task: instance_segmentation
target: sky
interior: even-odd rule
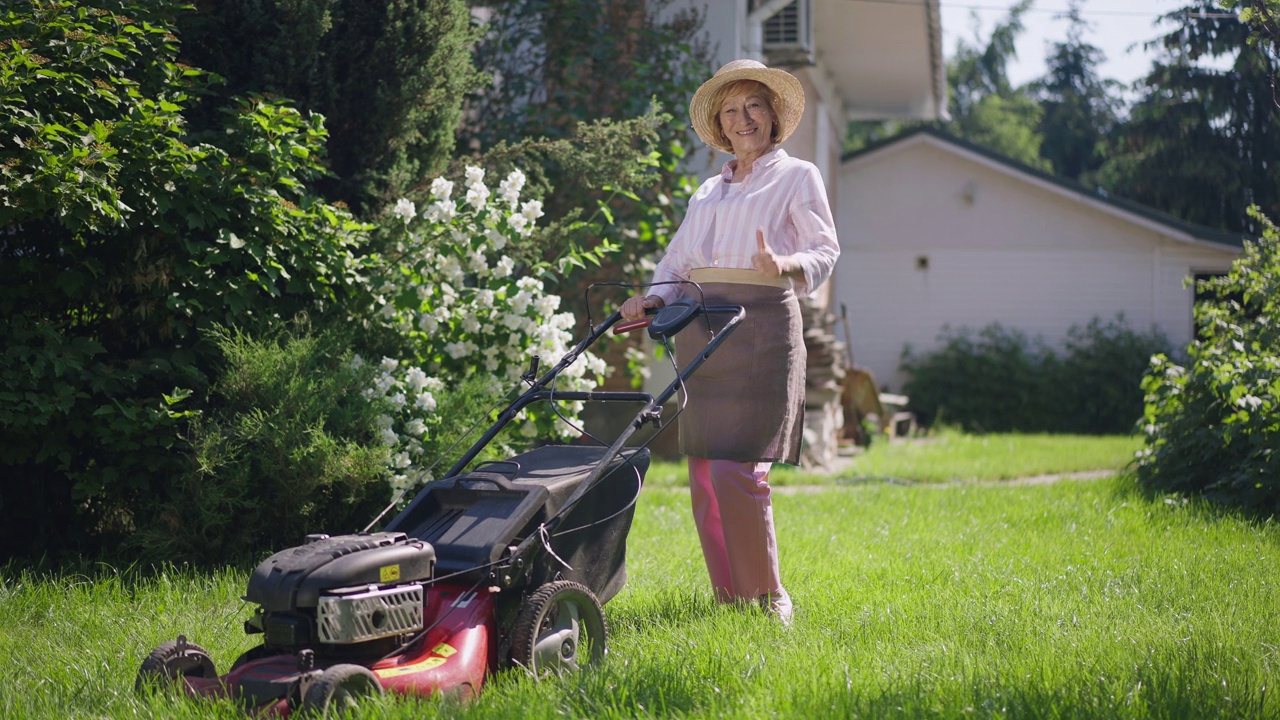
[[[1171,26],[1155,24],[1158,16],[1185,6],[1185,0],[1085,0],[1081,6],[1083,18],[1090,24],[1084,39],[1104,52],[1106,60],[1098,69],[1101,77],[1117,80],[1127,85],[1145,75],[1151,66],[1152,55],[1142,50],[1141,43],[1165,35]],[[1031,8],[1023,15],[1024,29],[1017,43],[1017,57],[1008,67],[1010,81],[1016,86],[1043,76],[1046,68],[1044,61],[1054,43],[1065,41],[1069,24],[1066,15],[1070,0],[1035,0]],[[944,53],[948,60],[954,53],[957,41],[962,39],[970,46],[978,45],[973,29],[974,13],[979,24],[980,45],[984,47],[995,25],[1007,17],[1009,8],[1017,0],[941,0]]]

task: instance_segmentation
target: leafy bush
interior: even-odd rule
[[[1114,320],[1104,325],[1097,317],[1084,327],[1072,326],[1060,354],[1038,339],[1030,341],[1023,332],[994,323],[979,330],[945,328],[940,335],[941,348],[921,356],[905,348],[901,367],[911,376],[904,389],[922,424],[945,423],[973,432],[1048,432],[1094,434],[1128,434],[1142,415],[1142,396],[1138,384],[1151,354],[1168,349],[1168,340],[1160,332],[1137,333],[1126,326],[1122,315]]]
[[[147,503],[128,545],[143,558],[154,561],[221,561],[244,558],[252,551],[298,544],[307,532],[359,530],[389,500],[390,490],[384,479],[389,448],[377,441],[374,422],[381,409],[361,393],[372,384],[373,369],[352,364],[350,350],[333,336],[282,335],[257,341],[237,331],[220,329],[211,333],[227,361],[209,392],[209,409],[189,427],[192,468],[175,476],[170,490]]]
[[[1048,351],[1038,344],[1033,345],[1022,332],[993,323],[975,333],[969,328],[952,329],[944,326],[939,338],[942,347],[923,356],[915,355],[909,347],[904,349],[901,368],[911,376],[903,388],[910,398],[911,407],[922,424],[929,425],[939,421],[976,432],[1005,432],[1037,425],[1037,400],[1047,388],[1041,368],[1042,358]]]
[[[1153,358],[1142,385],[1146,394],[1145,427],[1146,445],[1135,464],[1139,483],[1152,491],[1200,495],[1268,516],[1280,510],[1280,467],[1274,458],[1280,448],[1280,317],[1280,230],[1255,208],[1250,212],[1265,230],[1260,240],[1246,243],[1244,252],[1227,275],[1201,282],[1209,299],[1197,304],[1195,314],[1199,337],[1189,346],[1187,363],[1179,364],[1162,355]]]
[[[394,206],[382,231],[395,252],[369,261],[370,278],[379,291],[367,323],[399,338],[395,356],[369,363],[350,349],[363,343],[348,333],[273,333],[257,338],[221,327],[210,333],[227,362],[215,370],[204,417],[192,422],[190,445],[196,465],[155,501],[129,544],[131,550],[154,560],[210,562],[298,542],[310,531],[349,532],[364,528],[382,508],[432,478],[433,465],[445,459],[441,436],[456,434],[457,419],[481,419],[480,409],[516,386],[531,353],[556,361],[570,348],[572,315],[555,312],[561,299],[546,293],[539,278],[516,275],[514,262],[502,250],[532,232],[542,206],[537,200],[520,202],[524,175],[515,170],[492,191],[483,181],[484,169],[467,170],[467,185],[455,194],[452,182],[438,178],[432,185],[432,202],[420,216],[414,203],[404,199]],[[524,442],[569,428],[544,409],[529,408],[515,437],[503,436],[505,443]],[[585,352],[557,381],[562,390],[590,389],[604,368],[600,358]],[[569,403],[559,410],[572,418],[581,407]],[[570,252],[560,267],[583,258]]]
[[[484,182],[485,169],[468,166],[462,188],[441,177],[431,183],[430,201],[420,214],[414,203],[401,199],[392,209],[392,226],[383,230],[394,239],[394,252],[381,259],[377,270],[379,307],[374,317],[404,341],[399,356],[381,360],[384,372],[374,389],[397,409],[384,422],[385,430],[399,437],[393,484],[402,489],[429,479],[417,474],[426,455],[416,433],[406,432],[410,425],[423,422],[430,431],[448,418],[423,405],[421,392],[472,379],[498,396],[515,386],[534,355],[550,363],[558,361],[573,345],[574,315],[558,311],[562,299],[546,290],[543,278],[556,278],[570,267],[598,261],[610,246],[599,246],[594,252],[562,247],[554,263],[535,263],[520,269],[506,250],[530,235],[542,213],[541,201],[520,199],[526,176],[516,169],[492,189]],[[607,368],[598,356],[586,351],[557,378],[557,389],[592,390]],[[524,412],[523,436],[528,439],[571,431],[546,409],[531,407]],[[576,418],[582,403],[570,403],[560,411]]]
[[[325,175],[323,118],[298,112],[285,100],[249,95],[212,108],[224,123],[213,132],[189,132],[186,118],[199,109],[207,118],[210,75],[178,62],[173,14],[185,8],[162,0],[16,1],[0,14],[0,228],[0,427],[0,471],[23,482],[0,484],[0,546],[13,553],[101,553],[133,535],[185,557],[231,552],[255,532],[295,535],[303,525],[331,527],[365,515],[372,498],[420,481],[434,439],[460,389],[479,398],[507,388],[532,351],[550,358],[568,347],[570,324],[543,283],[614,250],[616,245],[548,253],[547,263],[511,259],[542,211],[536,201],[519,202],[517,174],[491,192],[477,167],[466,169],[465,197],[423,187],[421,199],[440,216],[419,219],[408,199],[383,213],[380,229],[310,191]],[[306,317],[322,339],[332,332],[375,361],[370,383],[357,394],[378,413],[339,404],[323,434],[317,434],[318,408],[301,400],[332,397],[325,385],[277,399],[264,384],[236,391],[228,383],[224,332],[261,345],[258,359],[234,365],[242,376],[302,364],[309,336],[279,334],[294,317]],[[293,495],[300,507],[285,519],[248,515],[247,478],[301,472],[313,479],[293,483],[320,496]],[[648,152],[617,141],[608,148],[615,163],[644,167]],[[588,388],[605,367],[586,355],[568,382]],[[435,385],[449,389],[419,408],[394,404]],[[534,416],[524,429],[535,437],[549,428]],[[336,372],[326,382],[355,382]],[[231,536],[213,543],[219,527]]]
[[[207,385],[214,353],[201,336],[201,327],[218,324],[260,329],[299,313],[345,318],[372,304],[359,257],[366,231],[350,215],[300,190],[307,180],[322,174],[323,126],[280,103],[251,98],[226,111],[223,130],[201,144],[186,135],[183,114],[194,102],[208,76],[176,62],[177,38],[169,31],[178,6],[158,0],[100,0],[93,2],[13,2],[0,16],[0,251],[0,334],[7,339],[0,360],[0,413],[5,439],[0,457],[6,475],[24,480],[0,488],[0,546],[54,553],[108,546],[137,528],[137,513],[150,498],[165,494],[186,460],[176,451],[186,418]]]
[[[1096,317],[1085,327],[1073,326],[1069,331],[1061,361],[1047,365],[1055,397],[1064,429],[1051,428],[1056,432],[1071,432],[1091,434],[1132,434],[1143,414],[1143,394],[1140,388],[1140,381],[1153,355],[1171,349],[1170,340],[1156,328],[1141,334],[1127,328],[1121,315],[1105,325]]]

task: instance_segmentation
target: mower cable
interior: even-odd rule
[[[587,529],[606,523],[621,515],[637,504],[642,486],[643,480],[635,465],[633,457],[626,460],[636,477],[637,483],[636,493],[632,497],[624,506],[614,513],[604,518],[576,527],[549,534],[552,539]],[[558,513],[556,517],[551,518],[546,522],[551,522],[559,517]],[[545,528],[545,522],[542,527]]]

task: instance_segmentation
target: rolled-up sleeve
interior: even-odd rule
[[[810,165],[806,168],[808,177],[797,189],[796,197],[789,207],[790,220],[795,229],[798,248],[792,255],[799,261],[803,274],[803,279],[797,279],[796,288],[797,295],[809,295],[831,276],[840,254],[838,239],[824,184],[816,167]]]

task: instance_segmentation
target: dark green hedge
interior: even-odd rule
[[[1122,316],[1105,324],[1096,317],[1085,326],[1072,326],[1062,350],[1055,350],[1017,330],[994,323],[979,330],[945,328],[939,337],[940,349],[921,355],[904,349],[902,368],[910,376],[903,389],[910,399],[910,406],[924,425],[943,423],[971,432],[1043,432],[1093,434],[1126,434],[1134,432],[1143,411],[1143,397],[1139,384],[1152,354],[1169,351],[1169,341],[1157,330],[1141,333],[1128,328]]]

